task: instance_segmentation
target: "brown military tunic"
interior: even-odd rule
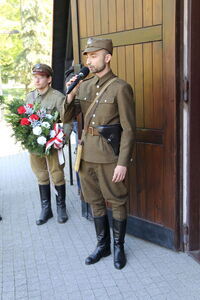
[[[105,200],[111,203],[114,217],[119,220],[126,218],[126,204],[128,197],[128,193],[124,182],[112,183],[112,177],[116,165],[128,166],[131,159],[135,137],[135,117],[133,93],[131,86],[126,82],[118,78],[103,92],[99,99],[99,103],[96,110],[93,115],[89,126],[94,127],[100,125],[113,124],[120,123],[123,129],[121,139],[119,156],[115,155],[111,147],[102,136],[97,136],[87,133],[84,139],[84,143],[81,168],[80,173],[81,185],[85,201],[90,203],[92,207],[94,216],[100,216],[105,215],[106,209]],[[90,79],[86,80],[81,84],[76,97],[80,104],[83,115],[84,117],[90,105],[103,87],[110,79],[116,77],[110,70],[107,74],[100,78],[96,76]]]
[[[65,184],[64,174],[63,170],[64,166],[59,164],[57,150],[53,150],[51,154],[45,157],[40,157],[37,155],[30,153],[30,160],[32,169],[36,176],[39,184],[44,185],[49,184],[50,180],[49,173],[50,172],[53,183],[57,186]],[[53,109],[56,109],[60,114],[61,121],[64,122],[65,120],[65,115],[67,107],[69,106],[69,112],[71,106],[66,103],[64,95],[58,91],[54,89],[50,87],[44,94],[40,95],[37,90],[32,91],[27,95],[26,102],[32,104],[36,103],[41,103],[41,107],[47,108],[48,113],[51,113]],[[48,169],[49,168],[49,172]]]
[[[106,90],[100,98],[99,103],[90,123],[90,127],[94,127],[100,125],[120,123],[123,129],[121,140],[119,157],[115,156],[111,147],[101,136],[93,136],[89,134],[86,135],[85,139],[83,156],[82,157],[85,162],[106,163],[117,162],[118,165],[127,166],[131,158],[134,143],[135,125],[135,118],[134,107],[133,92],[131,86],[126,82],[118,78]],[[96,75],[91,79],[85,81],[81,84],[79,92],[76,98],[80,100],[81,109],[84,115],[92,102],[98,94],[103,86],[112,78],[116,77],[111,71],[99,79]]]

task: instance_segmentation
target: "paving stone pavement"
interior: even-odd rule
[[[81,208],[76,183],[71,187],[69,183],[68,170],[66,166],[67,188],[67,204],[69,219],[66,224],[57,224],[56,217],[55,197],[52,192],[52,202],[54,217],[42,226],[36,226],[35,221],[39,214],[40,210],[39,195],[36,180],[30,168],[28,153],[21,150],[20,145],[15,145],[10,137],[10,130],[3,121],[0,121],[0,138],[1,142],[0,153],[0,212],[4,218],[0,225],[0,300],[77,300],[82,299],[86,300],[99,299],[109,300],[132,299],[151,299],[158,300],[167,299],[172,300],[183,299],[187,300],[200,299],[200,265],[185,253],[177,253],[131,236],[127,235],[125,246],[128,261],[126,267],[121,270],[116,270],[113,265],[113,259],[112,255],[103,259],[95,265],[87,266],[83,263],[85,258],[93,249],[96,243],[93,223],[81,217]]]

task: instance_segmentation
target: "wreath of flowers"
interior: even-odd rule
[[[11,125],[15,139],[21,143],[22,147],[26,149],[30,152],[42,156],[49,155],[53,148],[59,150],[64,146],[65,139],[63,129],[60,123],[56,123],[59,119],[59,114],[56,110],[49,114],[46,109],[41,107],[38,103],[34,104],[27,104],[21,100],[15,99],[7,105],[8,113],[6,116],[6,121]]]

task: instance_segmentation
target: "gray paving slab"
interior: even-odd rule
[[[22,150],[19,145],[15,145],[12,138],[10,138],[11,131],[4,122],[0,120],[0,140],[5,142],[0,147],[0,212],[4,218],[0,225],[0,300],[51,300],[107,299],[111,300],[134,299],[174,300],[181,299],[185,300],[200,299],[200,265],[185,253],[177,253],[131,236],[127,234],[125,247],[128,259],[127,267],[120,271],[114,268],[112,255],[91,266],[85,266],[84,261],[89,251],[93,250],[96,242],[93,223],[81,217],[81,205],[77,190],[77,186],[74,180],[74,186],[70,186],[68,166],[65,167],[67,188],[67,207],[70,220],[65,224],[58,224],[56,218],[55,196],[52,190],[52,204],[54,217],[42,226],[36,226],[35,221],[40,212],[39,193],[36,180],[30,168],[28,153]],[[67,147],[64,153],[68,158]]]

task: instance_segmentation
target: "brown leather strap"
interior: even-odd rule
[[[99,136],[100,135],[98,131],[95,127],[88,127],[87,132],[89,134],[93,136]]]
[[[87,132],[88,127],[94,113],[99,103],[99,100],[98,100],[103,93],[111,83],[115,81],[118,78],[116,77],[115,77],[110,80],[110,81],[105,84],[99,93],[95,98],[92,103],[89,107],[86,113],[84,120],[84,128],[82,133],[82,137],[80,143],[82,144],[84,140],[84,137]]]

